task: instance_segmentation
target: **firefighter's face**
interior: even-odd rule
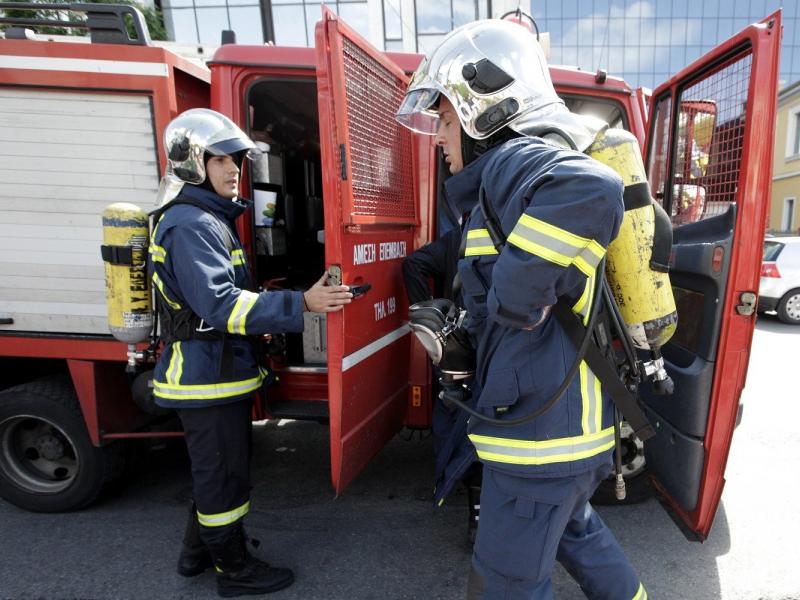
[[[461,125],[453,106],[443,94],[440,98],[438,110],[439,116],[439,124],[435,139],[438,146],[442,148],[445,162],[449,165],[450,172],[454,175],[463,169],[463,162],[461,146]]]
[[[230,156],[227,155],[223,156],[212,156],[207,162],[206,167],[207,177],[217,194],[222,197],[228,199],[233,199],[238,196],[239,176],[240,170],[233,158]]]

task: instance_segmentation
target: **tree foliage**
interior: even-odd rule
[[[145,6],[136,0],[78,0],[84,3],[113,4],[120,4],[133,6],[142,12],[151,38],[155,40],[167,40],[167,34],[163,22],[162,12],[155,7]],[[23,9],[7,9],[0,12],[5,16],[11,18],[45,19],[54,21],[61,20],[69,20],[73,21],[86,19],[83,15],[78,13],[72,13],[65,9],[64,11],[43,9],[39,10]],[[40,26],[35,28],[38,33],[50,35],[85,35],[86,30],[81,28],[61,27],[57,26]],[[129,34],[135,38],[135,31],[132,24],[128,23]],[[30,0],[9,0],[13,2],[26,2]]]

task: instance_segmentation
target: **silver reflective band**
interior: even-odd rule
[[[599,257],[591,246],[590,241],[564,232],[558,238],[545,232],[539,227],[534,228],[533,222],[537,220],[531,218],[525,219],[521,217],[508,239],[510,243],[512,236],[518,236],[531,244],[529,245],[520,244],[518,240],[514,243],[525,250],[530,251],[529,248],[538,246],[558,255],[551,259],[549,255],[542,257],[565,266],[569,265],[579,257],[583,259],[592,269],[596,269],[602,258],[602,253]],[[567,236],[576,237],[574,241],[581,245],[576,245],[567,240]],[[537,251],[530,253],[539,254]]]
[[[246,334],[245,326],[246,322],[246,317],[257,301],[259,294],[245,290],[242,290],[229,316],[227,323],[227,328],[228,332],[242,335]]]

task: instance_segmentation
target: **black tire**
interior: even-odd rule
[[[0,496],[21,508],[36,512],[58,512],[76,510],[86,507],[96,499],[106,485],[122,472],[124,461],[118,443],[99,448],[92,445],[76,395],[69,379],[65,377],[54,377],[39,380],[9,389],[0,394]]]
[[[796,288],[786,293],[781,299],[776,308],[778,318],[785,323],[795,325],[800,325],[800,288]]]
[[[613,469],[609,476],[598,487],[593,496],[591,502],[598,505],[635,504],[644,502],[654,494],[647,475],[647,468],[645,459],[643,442],[634,435],[627,423],[623,422],[621,430],[622,454],[622,471],[626,487],[626,497],[622,500],[617,500],[615,490],[616,481]]]

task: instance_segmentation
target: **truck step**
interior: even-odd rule
[[[276,400],[269,403],[267,409],[273,418],[307,420],[312,420],[322,423],[329,423],[329,408],[327,402],[320,401],[298,400]]]

